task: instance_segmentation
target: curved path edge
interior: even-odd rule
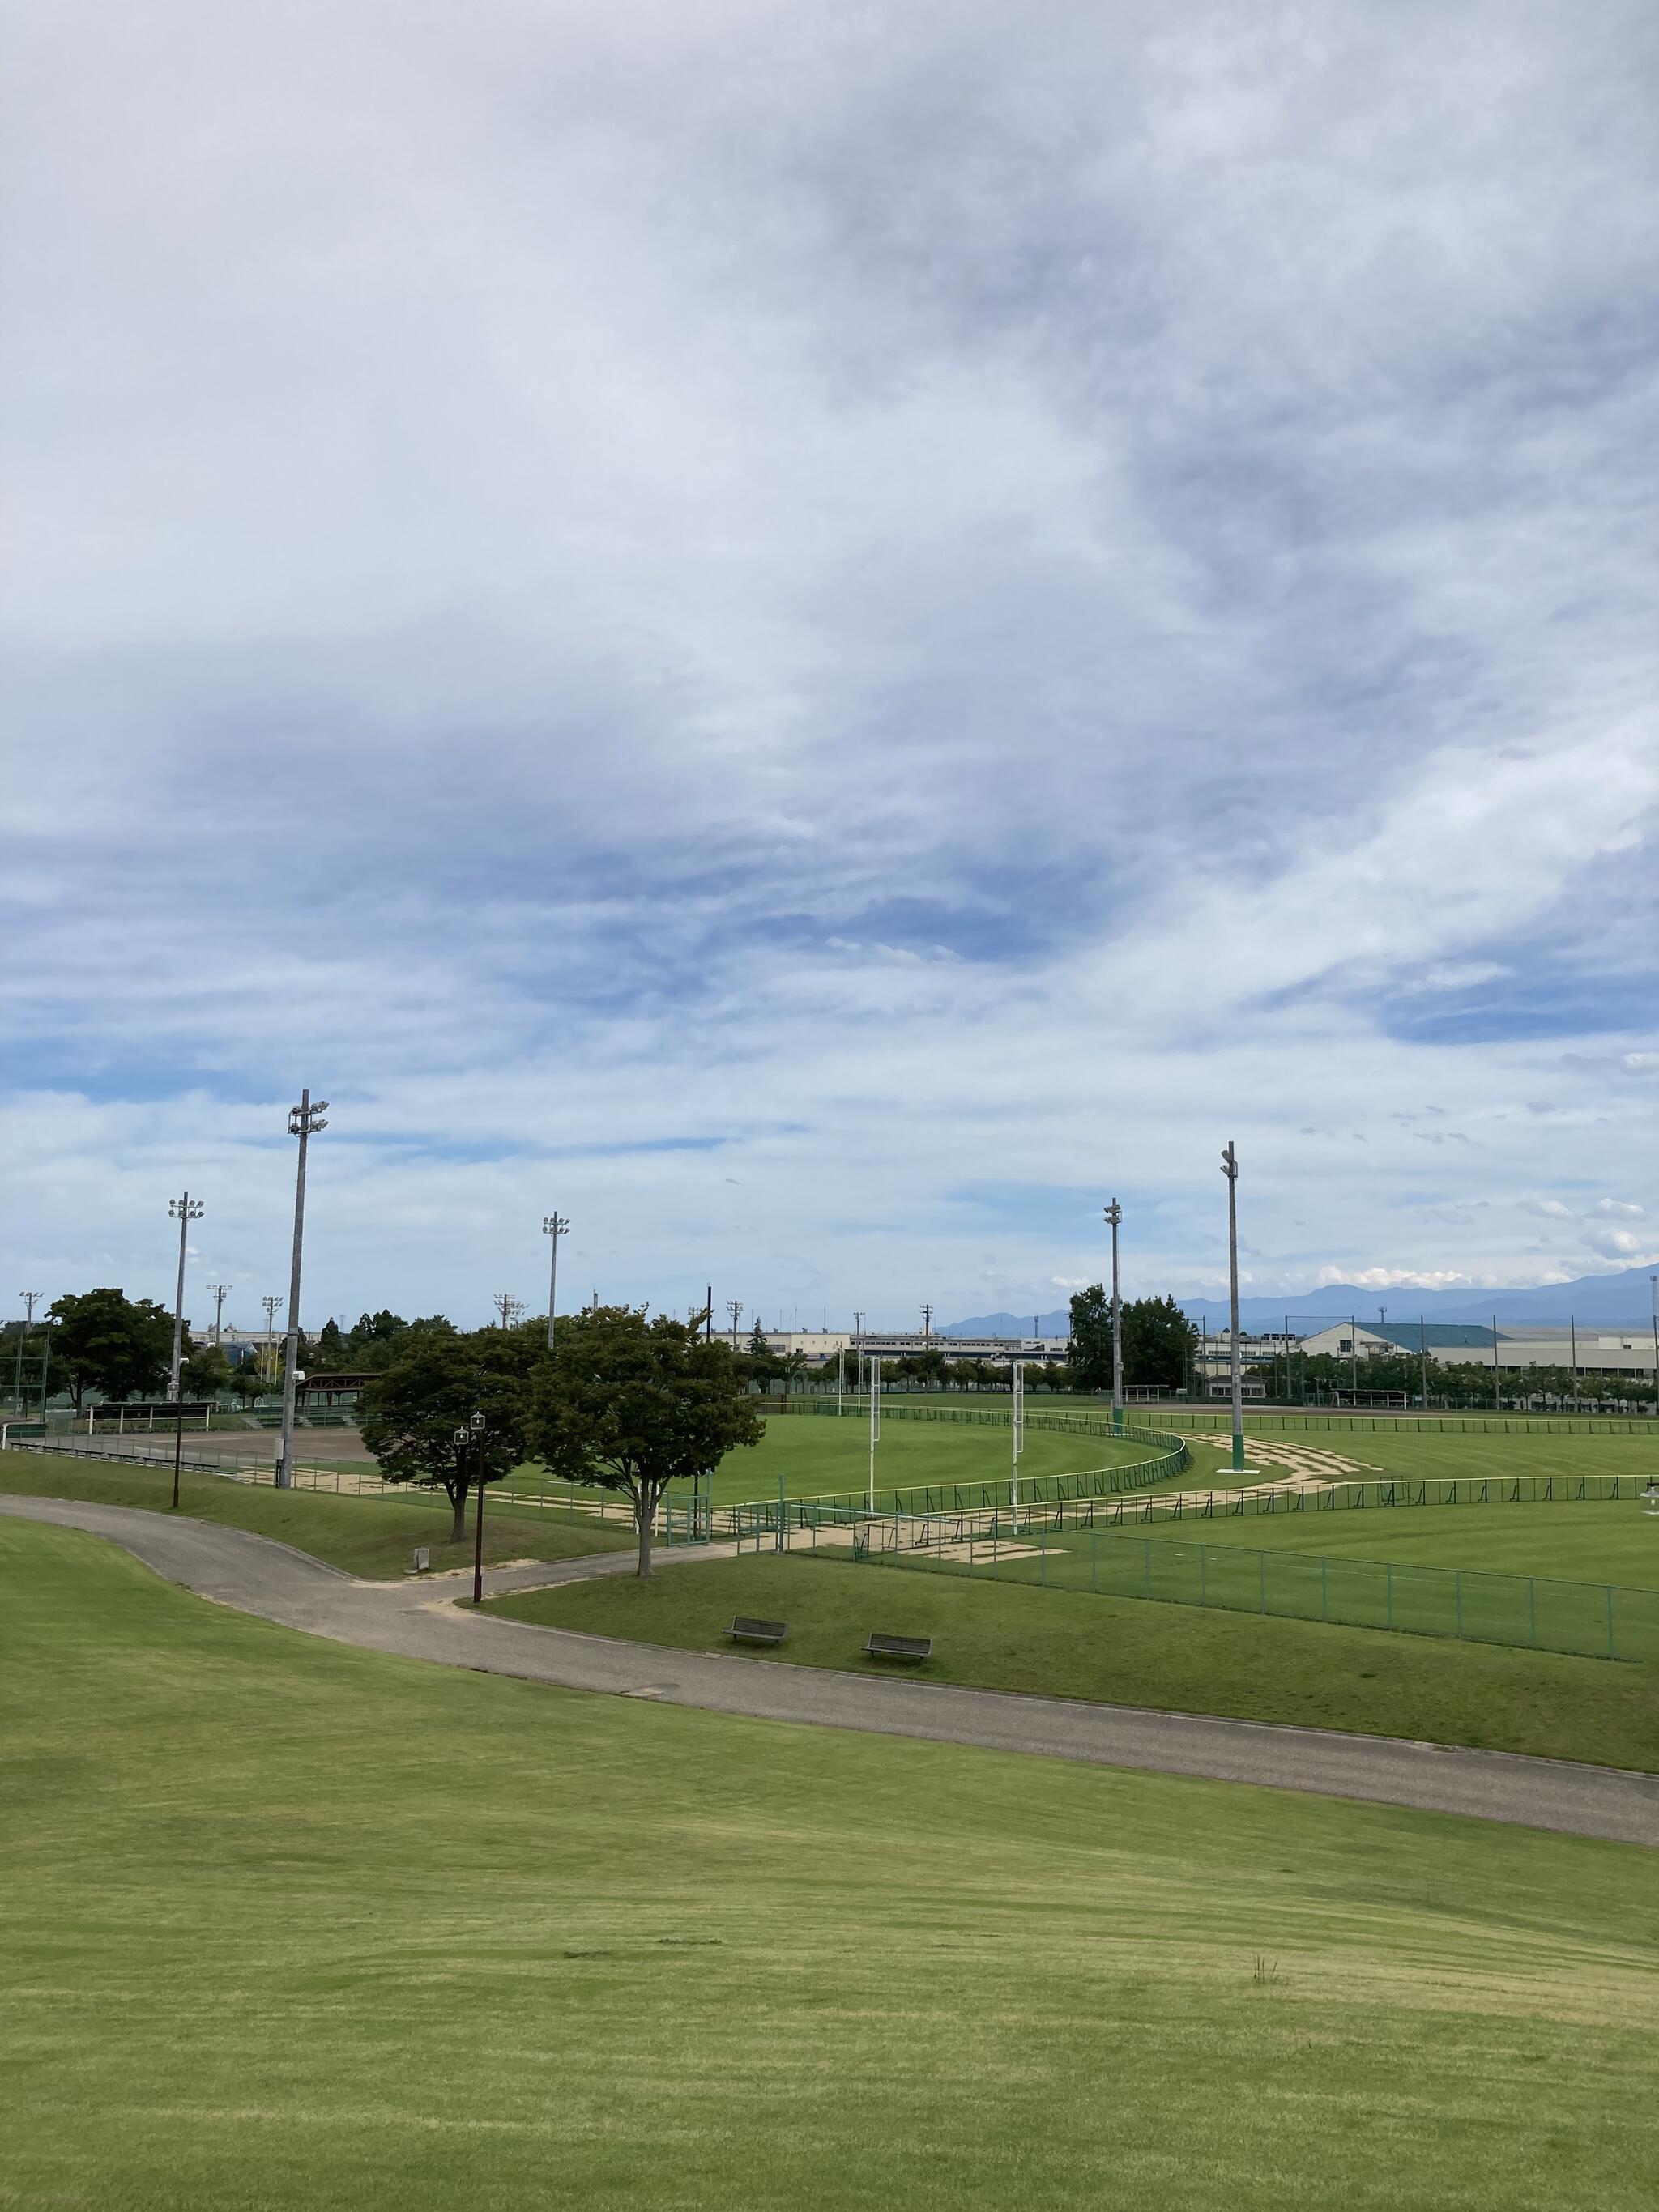
[[[203,1596],[296,1630],[377,1650],[586,1692],[636,1696],[750,1718],[830,1727],[1352,1799],[1659,1847],[1659,1778],[1571,1762],[1316,1729],[862,1675],[641,1644],[476,1615],[454,1605],[455,1583],[361,1583],[288,1546],[249,1532],[145,1510],[47,1498],[0,1496],[0,1515],[72,1528],[112,1540],[162,1576]],[[633,1556],[623,1553],[486,1573],[489,1595],[628,1571]]]

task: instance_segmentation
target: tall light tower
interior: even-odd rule
[[[550,1238],[550,1255],[547,1344],[550,1352],[554,1349],[556,1291],[556,1261],[559,1238],[569,1232],[571,1223],[556,1211],[544,1218],[543,1230]]]
[[[203,1202],[191,1199],[187,1190],[179,1198],[169,1201],[169,1215],[179,1222],[179,1243],[170,1373],[170,1392],[174,1408],[174,1451],[172,1505],[175,1510],[179,1507],[182,1447],[182,1413],[181,1376],[184,1291],[187,1238],[190,1224],[203,1215]]]
[[[33,1318],[35,1304],[46,1295],[43,1291],[25,1291],[18,1294],[26,1305],[26,1322],[24,1330],[19,1334],[15,1369],[15,1393],[16,1411],[21,1413],[23,1409],[21,1382],[24,1349],[28,1334],[32,1332]]]
[[[323,1118],[328,1101],[311,1102],[308,1088],[303,1089],[300,1104],[290,1110],[288,1133],[298,1139],[295,1202],[283,1379],[281,1437],[275,1473],[276,1487],[292,1487],[292,1453],[297,1388],[300,1332],[299,1327],[306,1175],[308,1138],[327,1126]]]
[[[221,1346],[223,1304],[231,1286],[224,1284],[210,1284],[206,1286],[216,1300],[216,1317],[214,1325],[213,1343],[216,1348]]]
[[[174,1317],[169,1375],[170,1397],[176,1404],[179,1400],[182,1358],[183,1306],[188,1225],[204,1214],[203,1202],[192,1200],[187,1191],[179,1198],[168,1200],[169,1218],[179,1221],[179,1232]]]
[[[1221,1170],[1229,1183],[1228,1210],[1231,1317],[1231,1386],[1232,1420],[1231,1468],[1235,1473],[1243,1473],[1245,1466],[1243,1437],[1237,1230],[1237,1183],[1238,1170],[1234,1144],[1231,1139],[1222,1153]]]
[[[1114,1432],[1121,1432],[1123,1425],[1123,1394],[1119,1267],[1119,1230],[1123,1214],[1120,1202],[1115,1198],[1103,1212],[1110,1231],[1111,1255],[1113,1362],[1112,1382],[1112,1411]]]

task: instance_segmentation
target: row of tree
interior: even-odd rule
[[[1540,1401],[1547,1404],[1644,1403],[1654,1398],[1654,1382],[1643,1377],[1578,1374],[1565,1366],[1502,1369],[1496,1376],[1489,1361],[1443,1363],[1431,1359],[1426,1368],[1429,1395],[1447,1405],[1491,1408],[1498,1399],[1511,1404]],[[1425,1368],[1421,1353],[1403,1352],[1353,1358],[1341,1355],[1292,1353],[1255,1364],[1246,1370],[1273,1395],[1295,1399],[1310,1396],[1328,1402],[1352,1395],[1423,1396]]]
[[[732,1449],[759,1443],[764,1430],[744,1361],[725,1341],[664,1316],[647,1321],[644,1309],[598,1308],[558,1323],[556,1351],[547,1350],[545,1321],[462,1334],[446,1322],[415,1324],[403,1332],[385,1369],[368,1389],[359,1409],[362,1434],[386,1480],[442,1490],[452,1505],[454,1538],[461,1536],[469,1492],[531,1460],[556,1479],[622,1492],[629,1499],[638,1537],[638,1572],[650,1574],[652,1524],[668,1485],[708,1478]]]

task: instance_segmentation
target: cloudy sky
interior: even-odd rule
[[[289,1104],[305,1083],[331,1102],[313,1157],[306,1318],[380,1304],[482,1321],[492,1291],[543,1294],[547,1209],[566,1211],[570,1291],[684,1307],[707,1281],[772,1322],[1044,1308],[1101,1270],[1100,1204],[1121,1197],[1128,1286],[1206,1291],[1225,1279],[1222,1142],[1237,1139],[1247,1285],[1550,1281],[1659,1258],[1656,536],[1659,21],[1648,0],[936,0],[809,9],[799,0],[258,0],[19,1],[6,133],[5,562],[3,1288],[172,1290],[167,1196],[204,1197],[191,1281],[230,1281],[229,1318],[286,1285]]]

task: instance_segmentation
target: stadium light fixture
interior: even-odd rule
[[[169,1217],[179,1222],[179,1236],[173,1328],[170,1368],[170,1389],[174,1408],[174,1452],[172,1505],[174,1510],[179,1507],[182,1441],[181,1369],[182,1358],[183,1309],[187,1237],[191,1222],[202,1217],[204,1206],[185,1191],[179,1199],[169,1200]]]
[[[1114,1432],[1121,1432],[1123,1424],[1123,1393],[1119,1272],[1119,1231],[1123,1212],[1115,1196],[1104,1210],[1104,1219],[1109,1227],[1111,1247],[1113,1360],[1112,1385],[1112,1411]]]
[[[293,1442],[298,1378],[300,1304],[307,1146],[309,1137],[328,1126],[322,1117],[327,1109],[328,1101],[312,1102],[308,1088],[302,1090],[301,1102],[289,1111],[288,1133],[298,1139],[295,1212],[283,1387],[282,1425],[275,1474],[277,1488],[291,1487]]]
[[[1228,1223],[1230,1267],[1231,1412],[1232,1415],[1231,1468],[1237,1474],[1244,1471],[1244,1460],[1237,1231],[1237,1184],[1238,1170],[1234,1141],[1230,1140],[1221,1155],[1221,1170],[1228,1182]]]

